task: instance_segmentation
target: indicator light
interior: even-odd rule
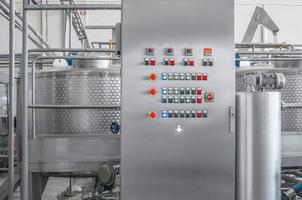
[[[212,56],[212,48],[205,48],[204,51],[204,56]]]
[[[149,90],[149,92],[150,96],[154,96],[157,95],[157,89],[155,88],[153,88]]]
[[[191,114],[191,118],[196,118],[196,111],[192,111]]]
[[[169,59],[165,58],[164,61],[164,65],[169,65]]]
[[[198,81],[203,80],[203,75],[201,74],[197,74],[197,80],[200,80]]]
[[[150,65],[150,59],[149,58],[145,58],[144,61],[145,65]]]
[[[202,62],[202,66],[208,66],[208,60],[207,59],[203,59]]]
[[[190,59],[189,62],[189,66],[194,66],[195,64],[195,63],[194,59]]]
[[[197,102],[198,104],[202,104],[202,97],[197,97]]]
[[[165,103],[163,104],[168,103],[168,98],[166,97],[162,97],[162,103]]]
[[[207,118],[208,116],[208,112],[207,111],[203,111],[203,118]]]
[[[201,78],[205,81],[209,80],[208,79],[208,75],[207,74],[203,74],[203,78]]]
[[[150,111],[148,115],[150,119],[156,119],[157,115],[157,113],[153,111],[151,113]]]
[[[172,48],[166,48],[165,50],[165,54],[168,55],[173,55],[174,53],[174,49]]]
[[[157,75],[155,73],[151,73],[153,74],[150,74],[149,79],[153,81],[156,81],[157,79]]]
[[[154,55],[155,53],[155,49],[153,48],[146,48],[146,54],[149,55]]]
[[[185,55],[188,56],[192,56],[193,54],[193,49],[191,48],[185,48]]]
[[[168,80],[168,74],[167,73],[163,73],[162,76],[162,80]]]
[[[203,112],[199,111],[197,113],[197,118],[203,118]]]
[[[174,66],[175,64],[175,59],[170,59],[169,64],[171,65],[169,66]]]
[[[162,114],[162,118],[168,118],[168,112],[167,111],[163,111]]]
[[[167,88],[162,88],[162,95],[167,95],[168,93],[168,92]]]
[[[199,95],[202,95],[202,89],[200,88],[198,88],[196,92],[198,96]]]
[[[156,59],[154,58],[153,57],[150,61],[150,65],[153,66],[157,65],[156,64]]]
[[[188,66],[189,64],[189,59],[183,59],[184,66]]]

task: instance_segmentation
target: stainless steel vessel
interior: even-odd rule
[[[277,200],[281,199],[281,191],[280,193],[281,183],[281,95],[277,92],[254,92],[252,93],[238,93],[236,96],[236,108],[237,112],[236,131],[236,169],[237,173],[236,178],[236,200],[266,200],[268,199]]]
[[[120,89],[121,85],[120,80],[120,73],[119,69],[111,69],[84,69],[68,70],[46,71],[39,72],[36,76],[35,99],[35,104],[40,105],[79,105],[83,106],[87,105],[92,106],[98,106],[102,105],[107,106],[120,106]],[[39,109],[35,111],[36,136],[60,136],[83,135],[106,135],[111,134],[111,124],[115,122],[119,123],[120,117],[120,109],[110,109]]]

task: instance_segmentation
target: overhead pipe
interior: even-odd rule
[[[64,5],[56,4],[52,4],[44,5],[41,4],[37,5],[29,5],[25,6],[24,10],[121,10],[122,7],[121,4],[68,4]]]

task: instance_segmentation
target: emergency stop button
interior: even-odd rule
[[[151,112],[149,112],[148,115],[150,119],[156,119],[157,115],[157,113],[153,111]]]
[[[149,91],[149,95],[152,96],[156,96],[157,94],[157,89],[155,88],[151,88]]]
[[[157,79],[157,75],[154,73],[153,73],[149,75],[149,79],[153,81],[156,81]]]

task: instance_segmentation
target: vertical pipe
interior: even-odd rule
[[[23,99],[22,104],[22,111],[21,116],[22,114],[21,121],[22,119],[21,130],[22,150],[21,173],[21,199],[24,200],[28,200],[28,185],[29,183],[28,178],[29,174],[28,165],[28,13],[26,9],[25,8],[28,4],[27,0],[23,0],[23,23],[22,46],[22,52],[23,58],[22,56],[21,85],[22,95]]]
[[[66,49],[67,47],[67,12],[65,9],[63,12],[63,48]],[[63,55],[66,56],[66,52],[63,52]]]
[[[15,79],[14,81],[15,73],[15,0],[10,0],[10,25],[9,30],[10,28],[9,35],[9,56],[10,56],[9,60],[10,64],[9,73],[9,155],[8,153],[9,159],[9,184],[8,199],[11,200],[13,199],[14,191],[14,145],[14,124],[15,102]]]
[[[36,90],[36,61],[39,59],[35,59],[33,62],[32,67],[32,101],[32,105],[35,105],[36,101],[35,102]],[[36,128],[35,124],[36,120],[36,109],[32,109],[32,136],[34,140],[36,137]]]
[[[72,19],[73,15],[72,17],[72,12],[73,11],[69,10],[69,47],[71,50],[72,42]]]
[[[236,200],[281,200],[281,94],[278,92],[254,92],[252,93],[238,93],[236,96],[236,111],[237,113],[236,126]]]

